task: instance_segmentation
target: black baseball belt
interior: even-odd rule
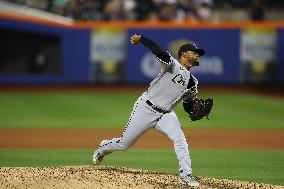
[[[168,113],[171,111],[164,110],[154,105],[151,101],[148,100],[145,102],[155,110],[160,113],[166,114],[164,113]]]

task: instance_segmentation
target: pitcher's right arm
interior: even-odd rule
[[[159,45],[150,39],[144,36],[135,34],[133,35],[132,35],[130,40],[132,44],[137,44],[141,42],[143,45],[150,49],[153,54],[156,55],[157,59],[161,62],[165,64],[170,65],[170,57],[171,57],[169,53],[161,48]]]

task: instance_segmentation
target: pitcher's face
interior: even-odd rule
[[[187,52],[183,52],[182,57],[182,65],[188,69],[189,69],[194,66],[199,66],[199,59],[200,55],[196,52],[192,51],[185,51]]]

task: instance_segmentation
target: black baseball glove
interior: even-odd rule
[[[208,115],[210,114],[213,104],[213,99],[209,98],[205,99],[196,99],[198,98],[188,101],[184,101],[183,103],[183,107],[184,109],[188,114],[192,122],[193,121],[199,120],[202,119],[205,115],[208,120]]]

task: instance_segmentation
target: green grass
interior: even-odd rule
[[[139,95],[138,93],[86,93],[58,94],[54,93],[42,94],[34,94],[0,93],[0,128],[123,128],[125,125],[131,112],[133,104]],[[284,101],[280,99],[254,95],[248,94],[208,94],[199,97],[210,97],[214,98],[214,106],[210,117],[210,121],[204,119],[200,121],[190,122],[186,114],[183,110],[180,103],[175,110],[183,126],[191,126],[199,128],[284,128]]]
[[[230,150],[191,150],[191,155],[194,174],[198,176],[205,176],[219,178],[224,178],[260,182],[284,185],[284,151],[252,151]],[[0,152],[0,166],[52,166],[75,165],[89,165],[93,163],[91,161],[93,150],[27,150],[21,149],[5,150],[1,149]],[[162,172],[174,173],[178,173],[178,164],[173,150],[148,150],[136,149],[123,152],[116,152],[106,157],[102,164],[106,166],[122,166],[134,168],[145,169]]]
[[[118,128],[124,126],[125,122],[126,122],[131,111],[132,102],[134,102],[137,95],[115,94],[38,94],[0,94],[0,102],[1,106],[0,111],[0,127],[5,128],[82,128],[96,128],[100,127],[105,128]]]

